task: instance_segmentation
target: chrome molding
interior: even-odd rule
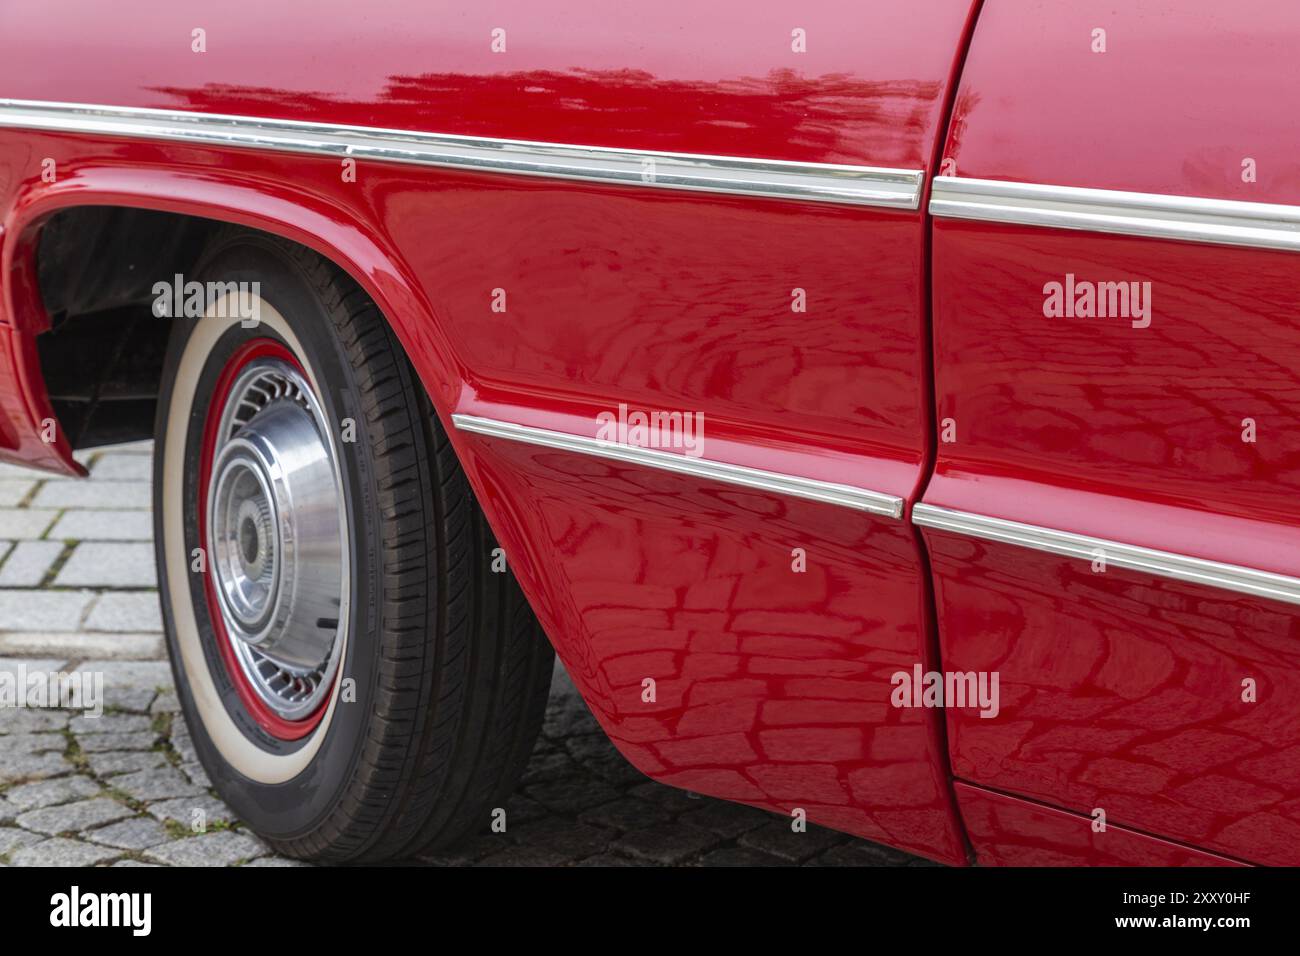
[[[1125,544],[1113,541],[919,503],[912,507],[912,524],[1088,561],[1103,555],[1107,566],[1145,572],[1158,576],[1300,605],[1300,579],[1264,571]]]
[[[563,451],[603,458],[723,483],[850,508],[901,520],[904,500],[895,496],[852,486],[787,475],[651,449],[619,444],[602,440],[456,413],[452,418],[454,425],[460,430]]]
[[[933,180],[929,209],[931,216],[992,222],[1294,251],[1300,251],[1300,206],[1258,203],[1096,189],[939,176]]]
[[[271,150],[508,174],[781,199],[873,206],[907,210],[919,209],[923,171],[847,165],[806,163],[534,142],[181,111],[0,99],[0,127],[175,141],[212,146]]]

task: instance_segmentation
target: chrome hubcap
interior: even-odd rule
[[[206,505],[208,554],[222,620],[242,672],[262,701],[284,720],[301,720],[315,711],[329,691],[340,659],[346,625],[349,572],[341,477],[334,445],[324,415],[307,381],[293,366],[279,359],[267,358],[253,361],[237,378],[221,413]]]

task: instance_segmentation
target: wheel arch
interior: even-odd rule
[[[52,471],[74,474],[84,473],[72,455],[74,446],[61,426],[52,442],[41,439],[42,423],[56,418],[36,345],[37,336],[51,328],[38,277],[39,240],[44,226],[57,214],[80,208],[109,207],[166,213],[232,224],[286,239],[313,251],[350,276],[374,302],[401,345],[445,425],[465,377],[421,285],[394,245],[376,228],[337,206],[291,184],[248,181],[237,174],[214,175],[190,171],[80,165],[75,175],[53,184],[33,183],[20,190],[3,225],[0,276],[5,279],[3,305],[10,320],[8,343],[0,342],[0,361],[8,360],[19,406],[9,408],[14,435],[0,445],[0,457]]]

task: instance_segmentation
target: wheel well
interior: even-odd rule
[[[41,369],[51,405],[73,449],[152,437],[164,356],[173,320],[153,315],[154,284],[191,271],[211,235],[224,224],[214,220],[150,210],[108,206],[89,206],[61,210],[43,223],[36,250],[37,279],[51,328],[36,338]]]

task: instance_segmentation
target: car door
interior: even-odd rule
[[[1242,861],[1300,863],[1300,628],[1295,607],[1300,600],[1300,325],[1300,173],[1294,139],[1294,52],[1300,42],[1300,13],[1292,4],[1191,2],[985,4],[966,63],[940,177],[932,191],[937,414],[941,424],[936,473],[913,517],[924,528],[936,577],[941,653],[946,669],[999,673],[1002,705],[995,720],[966,709],[949,711],[949,744],[961,805],[978,853],[1006,862],[1079,861],[1153,834]],[[1037,828],[1039,842],[1010,836],[999,813]],[[1107,860],[1174,859],[1151,847]]]

